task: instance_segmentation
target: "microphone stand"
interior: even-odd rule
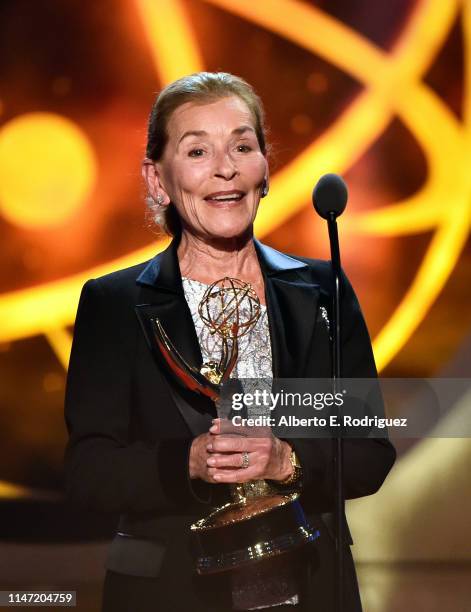
[[[343,482],[343,444],[341,410],[340,406],[338,407],[340,427],[333,442],[334,474],[334,508],[336,532],[336,579],[335,608],[336,612],[343,612],[344,594],[344,553],[345,531],[345,500]],[[327,219],[330,245],[333,282],[333,319],[331,343],[333,391],[336,394],[341,372],[341,333],[340,310],[340,289],[341,267],[336,212],[329,212]]]

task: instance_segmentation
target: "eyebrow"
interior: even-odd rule
[[[182,142],[183,139],[189,136],[204,136],[209,134],[203,130],[191,130],[186,132],[185,132],[179,140],[178,145]],[[248,125],[244,125],[234,129],[231,134],[240,135],[247,131],[252,131],[254,134],[255,132],[254,128]]]

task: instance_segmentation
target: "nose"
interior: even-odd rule
[[[238,169],[234,161],[231,157],[229,153],[225,152],[221,152],[215,159],[214,175],[219,178],[223,178],[226,180],[230,180],[239,173]]]

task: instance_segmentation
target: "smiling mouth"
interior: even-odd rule
[[[242,192],[238,191],[232,191],[234,192],[216,193],[210,194],[204,198],[206,202],[217,205],[224,204],[234,204],[240,201],[246,194]]]

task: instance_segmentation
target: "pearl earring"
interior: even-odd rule
[[[264,178],[262,185],[261,193],[261,197],[263,198],[267,196],[269,189],[268,182],[266,178]]]

